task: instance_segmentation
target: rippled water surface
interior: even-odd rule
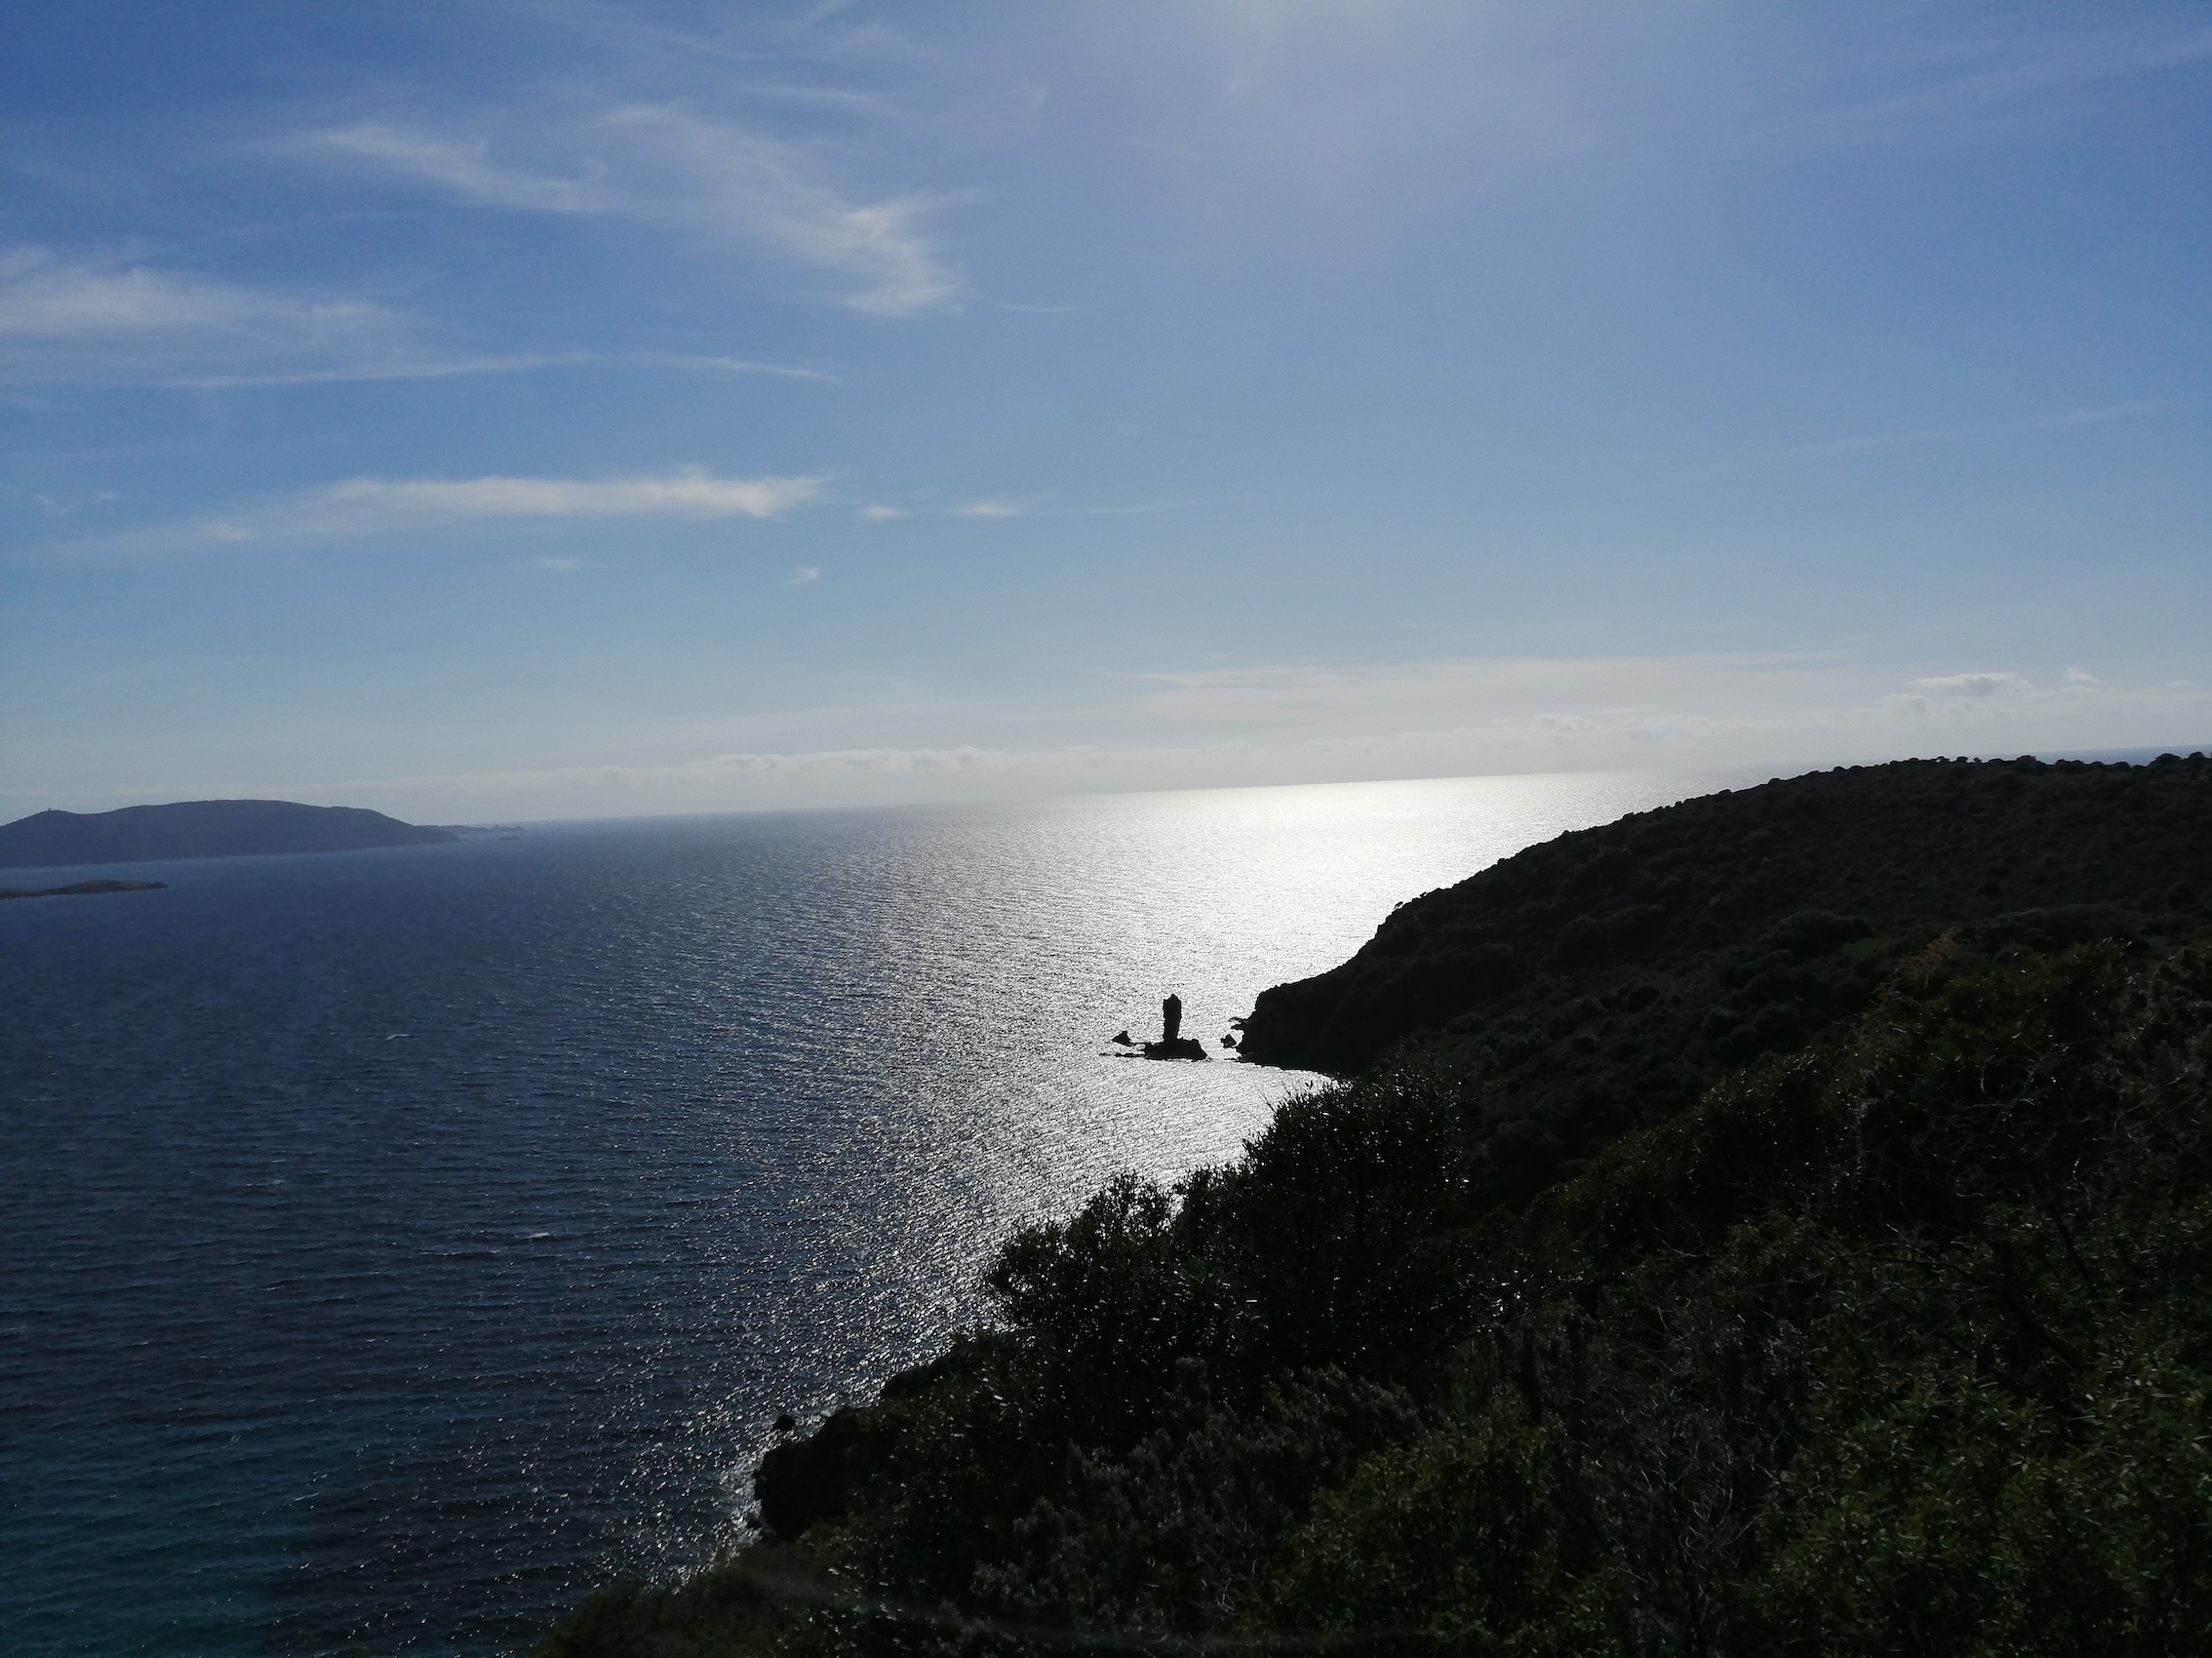
[[[550,825],[436,848],[8,874],[10,884],[142,873],[168,890],[0,904],[0,1650],[10,1654],[490,1653],[514,1649],[588,1589],[618,1574],[679,1570],[739,1535],[752,1469],[779,1410],[813,1419],[919,1358],[981,1310],[973,1281],[1010,1224],[1067,1208],[1119,1167],[1168,1176],[1231,1156],[1300,1077],[1228,1062],[1158,1065],[1109,1056],[1117,1028],[1146,1033],[1170,989],[1209,1044],[1265,985],[1333,966],[1397,903],[1541,839],[1712,787],[1681,774],[1607,773],[1106,797],[1002,806]]]

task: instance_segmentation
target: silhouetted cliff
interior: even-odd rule
[[[542,1640],[538,1658],[945,1658],[1114,1649],[1607,1658],[2196,1656],[2212,1621],[2212,761],[2142,768],[1934,762],[1829,773],[1688,803],[1556,841],[1401,909],[1353,964],[1265,998],[1251,1027],[1262,1050],[1360,1073],[1285,1101],[1237,1161],[1165,1187],[1125,1174],[1068,1218],[1020,1228],[984,1277],[995,1319],[765,1459],[755,1482],[767,1535],[680,1586],[610,1588]]]
[[[1241,1048],[1246,1059],[1352,1076],[1388,1059],[1423,1058],[1487,1079],[1513,1106],[1494,1155],[1522,1191],[1624,1128],[1672,1117],[1726,1073],[1763,1054],[1799,1048],[1849,1022],[1898,961],[1952,928],[1982,958],[2109,936],[2159,942],[2197,932],[2212,885],[2212,761],[2196,756],[2141,766],[1937,760],[1837,770],[1692,800],[1555,839],[1398,908],[1355,957],[1325,973],[1262,993]]]

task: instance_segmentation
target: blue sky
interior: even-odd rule
[[[722,5],[10,4],[0,95],[0,814],[234,794],[374,806],[418,819],[597,815],[1003,794],[1617,767],[1814,766],[1902,756],[2212,739],[2206,311],[2212,292],[2212,14],[2200,5],[1220,3]]]

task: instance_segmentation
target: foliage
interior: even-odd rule
[[[1613,1579],[1604,1571],[1576,1574],[1561,1560],[1562,1507],[1567,1498],[1552,1440],[1510,1392],[1498,1394],[1468,1420],[1368,1459],[1343,1486],[1322,1494],[1310,1519],[1292,1535],[1269,1615],[1277,1626],[1377,1638],[1391,1645],[1460,1653],[1598,1658],[1619,1651]]]
[[[1428,1056],[1291,1102],[1239,1161],[1167,1191],[1125,1177],[1067,1219],[1017,1234],[988,1275],[1001,1318],[770,1466],[786,1494],[767,1512],[780,1532],[678,1589],[612,1591],[547,1638],[546,1654],[1023,1652],[1063,1647],[1370,1649],[1412,1655],[2182,1655],[2212,1641],[2212,948],[2115,940],[2045,949],[1929,927],[1831,1041],[1763,1057],[1516,1205],[1495,1203],[1499,1084]]]
[[[1243,1039],[1247,1057],[1350,1076],[1416,1052],[1489,1081],[1483,1196],[1515,1202],[1565,1173],[1622,1130],[1670,1119],[1735,1068],[1840,1036],[1897,966],[1948,928],[1979,961],[2119,935],[2166,948],[2201,930],[2212,894],[2212,760],[2195,756],[2140,767],[2077,763],[1924,761],[1833,770],[1700,798],[1558,838],[1398,908],[1355,958],[1319,976],[1263,992]]]

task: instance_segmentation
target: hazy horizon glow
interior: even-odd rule
[[[50,8],[17,18],[6,63],[0,261],[0,817],[198,797],[286,797],[447,822],[1599,769],[1798,769],[1920,754],[2076,750],[2212,740],[2206,374],[2212,23],[2193,6],[1611,4],[1585,11],[1411,0],[1134,0],[1126,4],[525,4],[487,11],[242,1],[199,9]]]

